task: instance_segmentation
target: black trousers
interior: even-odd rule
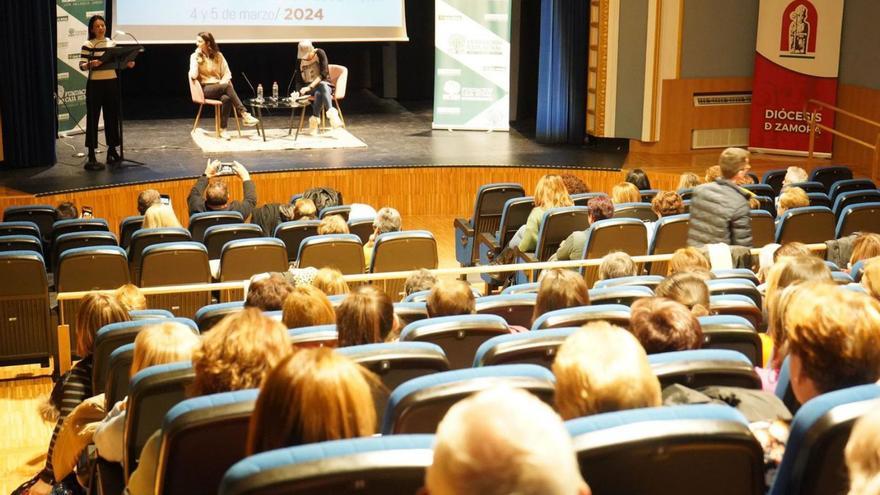
[[[232,106],[234,106],[240,115],[247,110],[241,101],[231,83],[216,83],[203,86],[203,90],[205,98],[219,100],[222,102],[220,124],[221,128],[226,128],[229,115],[230,115]]]
[[[107,80],[91,80],[87,81],[86,96],[87,115],[86,124],[86,139],[85,144],[87,148],[97,148],[98,143],[97,139],[99,118],[103,109],[106,146],[111,147],[119,146],[120,142],[118,121],[120,106],[120,99],[118,82],[116,78]]]

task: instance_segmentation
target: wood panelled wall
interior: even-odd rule
[[[414,215],[471,216],[476,190],[483,184],[498,182],[516,182],[522,184],[530,195],[541,176],[548,173],[572,173],[580,177],[595,191],[610,191],[611,187],[625,178],[624,172],[615,171],[512,167],[414,167],[403,168],[363,169],[260,173],[252,176],[256,186],[260,205],[271,202],[288,202],[291,195],[316,186],[329,186],[342,192],[345,203],[361,202],[377,207],[390,206],[397,208],[405,218]],[[115,232],[124,217],[136,214],[136,198],[139,192],[148,188],[154,188],[165,194],[169,194],[178,217],[185,226],[188,220],[186,198],[196,179],[185,179],[123,186],[36,197],[24,195],[0,197],[0,209],[7,206],[40,203],[55,205],[68,199],[79,206],[92,206],[96,217],[105,218]],[[651,173],[652,186],[659,188],[673,188],[677,185],[678,174]],[[237,178],[224,178],[229,184],[232,198],[241,199],[241,189]]]
[[[874,121],[880,122],[880,90],[851,85],[840,85],[838,92],[838,107]],[[833,156],[834,162],[848,165],[853,168],[857,175],[871,177],[874,156],[872,151],[862,146],[839,137],[835,137],[833,145]],[[838,116],[835,125],[837,130],[877,146],[878,133],[880,129],[844,116]],[[878,181],[878,176],[873,178]]]
[[[637,141],[631,141],[630,151],[649,153],[679,153],[691,151],[692,139],[692,130],[697,129],[748,128],[750,121],[750,105],[731,105],[696,108],[693,102],[694,94],[705,93],[752,92],[752,78],[710,78],[706,79],[680,79],[664,80],[662,87],[661,123],[658,143],[645,143]]]

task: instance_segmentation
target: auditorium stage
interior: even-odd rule
[[[345,114],[348,132],[367,144],[366,148],[265,151],[219,154],[203,153],[190,136],[193,118],[125,121],[125,154],[127,158],[139,161],[145,165],[126,164],[98,172],[88,172],[83,169],[85,158],[74,155],[85,152],[82,134],[57,140],[57,164],[50,168],[11,170],[0,173],[0,184],[6,188],[38,196],[70,191],[184,178],[198,176],[203,171],[207,157],[241,161],[252,173],[306,170],[415,167],[533,167],[620,170],[626,158],[626,149],[606,142],[595,146],[541,145],[534,140],[534,131],[527,125],[514,127],[508,132],[449,131],[431,129],[431,107],[427,104],[404,106],[393,100],[378,100],[366,111],[354,110]],[[287,128],[289,113],[277,112],[265,119],[267,128]],[[213,129],[213,110],[206,108],[199,126],[209,132]],[[196,106],[190,104],[194,115]]]

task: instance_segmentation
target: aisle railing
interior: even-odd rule
[[[814,99],[810,99],[805,106],[805,110],[810,130],[808,152],[808,165],[812,165],[814,153],[816,132],[820,130],[857,144],[873,151],[873,159],[871,171],[872,180],[877,181],[880,174],[880,122],[869,119],[827,103]],[[844,116],[851,118],[869,125],[877,129],[874,144],[862,140],[815,121],[811,106],[825,108]]]

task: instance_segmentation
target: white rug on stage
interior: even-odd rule
[[[242,128],[242,136],[238,137],[238,132],[233,129],[228,132],[232,139],[228,140],[217,137],[213,131],[199,128],[190,133],[194,141],[204,152],[212,153],[291,150],[314,149],[350,148],[364,148],[368,145],[343,128],[327,131],[316,136],[311,136],[302,131],[295,141],[296,129],[288,136],[288,129],[266,128],[266,142],[259,136],[255,128]]]

